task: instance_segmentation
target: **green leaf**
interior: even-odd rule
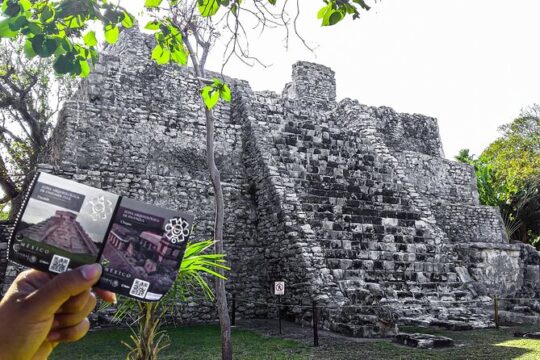
[[[162,2],[162,0],[146,0],[144,6],[147,8],[156,8],[160,6]]]
[[[14,17],[18,15],[22,10],[21,6],[16,2],[14,1],[8,1],[7,3],[7,7],[5,8],[4,13],[6,15],[9,17]]]
[[[19,4],[20,4],[23,10],[23,11],[27,11],[31,9],[32,7],[32,3],[28,0],[19,0]]]
[[[28,24],[28,21],[26,17],[21,15],[22,16],[19,16],[10,20],[9,25],[10,29],[15,32],[19,31],[20,29]]]
[[[59,74],[66,74],[72,72],[74,68],[73,61],[73,57],[67,54],[66,55],[62,55],[57,58],[53,65],[53,69]]]
[[[79,60],[75,60],[75,58],[72,63],[72,68],[70,72],[70,74],[75,75],[80,75],[82,71],[81,64]]]
[[[43,29],[37,24],[33,22],[29,22],[31,23],[28,23],[27,28],[29,32],[35,35],[41,34]]]
[[[221,90],[220,91],[220,96],[224,101],[229,102],[231,101],[231,91],[228,85],[224,83],[223,82],[223,86]]]
[[[188,55],[185,50],[181,49],[174,49],[171,55],[171,59],[175,62],[180,65],[186,65],[187,63],[187,55]]]
[[[98,52],[94,49],[90,49],[90,57],[92,61],[92,64],[95,66],[99,59],[99,56]]]
[[[87,61],[85,60],[83,60],[79,62],[81,70],[80,76],[83,78],[87,77],[89,75],[90,71],[90,67]]]
[[[124,17],[121,23],[124,28],[132,28],[134,24],[134,20],[132,16],[128,13],[124,11]]]
[[[89,31],[88,33],[84,35],[83,39],[85,44],[90,47],[92,47],[96,46],[98,42],[97,43],[96,35],[95,31]]]
[[[118,41],[119,35],[119,28],[115,25],[109,24],[105,26],[105,40],[110,44],[114,44]]]
[[[200,13],[203,17],[207,17],[212,16],[217,13],[220,7],[219,1],[217,0],[199,0],[198,3],[198,8]]]
[[[204,102],[207,108],[211,110],[217,103],[219,99],[219,92],[211,86],[207,85],[202,89],[201,94]]]
[[[145,27],[145,29],[150,30],[158,30],[160,28],[161,22],[156,20],[154,21],[148,22]]]
[[[159,44],[153,49],[152,54],[152,59],[156,61],[159,65],[163,65],[169,63],[171,56],[171,52],[167,49],[165,49],[160,45]]]
[[[46,38],[43,34],[39,34],[34,37],[30,40],[32,45],[32,49],[33,49],[35,53],[42,57],[48,57],[54,54],[58,47],[58,40],[53,38]]]
[[[328,24],[330,25],[334,25],[336,24],[343,19],[343,14],[339,11],[333,11],[330,15],[328,19]]]
[[[27,39],[24,45],[24,52],[27,57],[28,58],[30,59],[35,57],[36,56],[37,56],[36,52],[34,51],[32,47],[32,43],[28,40]]]
[[[61,47],[67,52],[72,51],[73,47],[69,38],[65,37],[61,39]]]
[[[54,8],[49,5],[45,6],[44,6],[42,11],[41,14],[41,20],[46,23],[49,23],[53,21],[56,13]]]
[[[326,6],[322,8],[318,11],[317,18],[318,19],[323,19],[326,13],[329,9],[329,6]]]

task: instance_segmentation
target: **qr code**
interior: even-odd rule
[[[137,297],[144,298],[146,294],[150,284],[149,282],[138,279],[135,279],[132,286],[130,290],[130,295]]]
[[[68,270],[68,266],[70,261],[70,259],[55,254],[51,262],[49,267],[49,271],[56,273],[62,273]]]

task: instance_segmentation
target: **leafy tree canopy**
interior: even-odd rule
[[[499,207],[509,236],[513,239],[531,243],[538,247],[540,246],[540,105],[533,105],[511,123],[500,127],[502,136],[489,145],[477,159],[468,149],[462,149],[454,159],[474,166],[476,175],[479,194],[481,204]]]
[[[502,194],[503,200],[509,200],[512,195],[515,194],[534,179],[540,178],[540,105],[535,105],[510,124],[501,127],[502,136],[491,144],[488,147],[479,157],[479,161],[486,164],[491,164],[493,168],[495,179],[506,191]]]
[[[14,38],[20,35],[25,39],[25,52],[28,57],[52,57],[54,61],[54,70],[59,74],[68,74],[86,77],[90,71],[90,64],[95,64],[98,58],[96,31],[87,29],[90,24],[99,23],[107,43],[112,44],[118,40],[120,29],[134,27],[135,18],[119,5],[107,0],[1,0],[1,13],[4,18],[0,20],[0,38]],[[149,22],[145,28],[156,31],[157,46],[151,57],[160,64],[174,62],[184,65],[187,61],[187,53],[179,30],[168,18],[161,21]],[[361,10],[369,10],[369,6],[362,0],[324,0],[324,5],[317,15],[323,26],[335,25],[347,16],[358,18]],[[222,10],[237,16],[242,6],[242,0],[197,0],[198,10],[201,17],[210,17]],[[176,0],[145,0],[145,9],[151,13],[176,6],[182,1]],[[278,0],[252,0],[263,6],[276,6]]]
[[[87,77],[98,59],[98,36],[90,25],[99,25],[106,43],[113,44],[117,42],[121,28],[130,28],[134,26],[135,17],[119,5],[106,0],[1,0],[1,13],[4,18],[0,18],[0,38],[14,38],[21,36],[24,40],[24,52],[28,58],[39,57],[53,59],[53,68],[57,74]],[[145,29],[155,31],[156,45],[152,52],[152,59],[161,65],[171,63],[187,65],[189,53],[182,35],[186,31],[191,20],[186,24],[186,30],[178,27],[183,25],[171,18],[174,9],[182,5],[181,0],[145,0],[145,11],[154,19],[146,24]],[[316,15],[323,26],[335,25],[348,16],[357,19],[362,11],[371,9],[364,0],[323,0],[324,5]],[[240,0],[196,0],[197,9],[201,18],[209,18],[221,11],[233,16],[239,25],[239,15],[245,4]],[[230,101],[230,88],[219,79],[213,79],[200,92],[206,106],[210,109],[220,100]],[[278,5],[278,0],[253,0],[253,4],[264,19],[267,6],[274,7]],[[236,25],[234,32],[239,32]]]
[[[13,41],[0,41],[0,188],[2,195],[0,199],[1,219],[13,214],[19,204],[12,204],[13,200],[20,197],[21,192],[30,180],[29,173],[35,168],[39,154],[43,151],[54,123],[54,119],[62,102],[71,95],[75,83],[69,78],[58,78],[52,75],[50,69],[52,59],[36,57],[29,59],[24,55],[25,50],[23,39],[18,39]]]

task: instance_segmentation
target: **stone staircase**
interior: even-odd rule
[[[244,114],[244,128],[248,130],[251,152],[256,151],[262,158],[262,172],[267,172],[279,201],[279,216],[284,219],[285,232],[295,236],[286,240],[297,244],[308,271],[295,280],[306,283],[313,282],[311,289],[291,296],[291,305],[309,295],[324,305],[322,320],[326,328],[359,336],[377,336],[385,333],[388,322],[381,321],[381,312],[402,323],[445,325],[452,328],[484,327],[493,324],[486,307],[491,308],[489,292],[476,286],[484,280],[474,277],[490,266],[470,260],[470,256],[485,256],[480,249],[476,254],[468,248],[477,243],[507,246],[500,220],[493,209],[479,205],[474,176],[470,167],[443,160],[439,142],[416,139],[418,152],[410,144],[404,149],[393,148],[399,135],[386,136],[380,114],[392,119],[389,125],[407,129],[409,136],[416,136],[410,124],[399,124],[401,114],[392,114],[390,109],[370,108],[350,100],[334,103],[328,102],[328,94],[318,98],[318,92],[308,92],[307,99],[293,90],[299,86],[287,86],[283,96],[267,92],[255,94],[248,115]],[[438,137],[436,122],[414,114],[411,119],[432,132],[431,136]],[[284,260],[276,263],[278,271],[288,266]],[[258,174],[253,180],[260,184],[262,179]],[[299,318],[307,320],[310,315],[302,314]],[[252,165],[253,160],[249,159],[248,174]],[[266,200],[259,198],[259,207]],[[254,172],[261,174],[261,167]]]
[[[336,330],[362,336],[377,335],[380,330],[373,318],[381,305],[390,306],[401,319],[416,319],[418,323],[453,321],[464,318],[470,319],[473,314],[463,306],[455,306],[456,302],[471,301],[474,297],[459,279],[456,268],[459,263],[458,256],[440,244],[448,241],[424,218],[427,206],[423,210],[416,208],[403,183],[396,174],[397,169],[380,157],[371,145],[355,131],[343,131],[322,115],[284,113],[284,123],[274,125],[273,133],[274,148],[267,149],[285,182],[291,182],[310,226],[323,250],[326,265],[347,301],[341,305],[342,310],[329,311],[327,315]],[[436,307],[436,315],[431,310]]]

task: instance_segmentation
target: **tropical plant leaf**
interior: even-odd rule
[[[215,90],[213,86],[209,85],[207,85],[202,89],[201,94],[206,107],[209,109],[211,109],[218,103],[219,99],[219,91]]]
[[[147,8],[156,8],[160,6],[162,2],[162,0],[146,0],[144,6]]]
[[[204,17],[208,17],[212,16],[217,13],[220,7],[220,4],[218,0],[198,0],[198,7],[200,14]]]
[[[11,19],[5,19],[1,21],[0,22],[0,38],[14,38],[18,35],[17,31],[13,31],[10,27],[10,23]]]
[[[93,47],[97,45],[97,40],[95,31],[89,31],[88,33],[84,35],[83,39],[86,45],[90,47]]]
[[[118,41],[119,35],[119,28],[115,25],[110,24],[106,25],[104,30],[105,32],[105,38],[106,42],[110,44],[114,44]]]

